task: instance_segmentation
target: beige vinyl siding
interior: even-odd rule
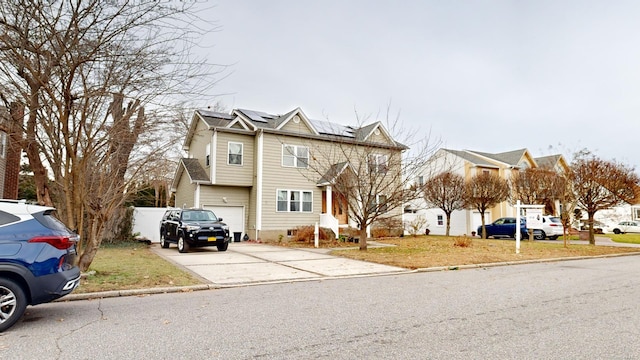
[[[375,132],[371,134],[367,140],[367,142],[371,142],[381,144],[393,144],[390,140],[390,139],[385,136],[384,135],[380,130],[378,134],[375,133]]]
[[[294,122],[292,118],[280,129],[283,131],[291,132],[295,133],[304,134],[312,134],[313,132],[307,125],[303,120],[301,120],[297,123]]]
[[[222,132],[218,132],[217,137],[216,160],[216,176],[215,183],[218,185],[230,185],[244,187],[253,185],[254,179],[254,145],[255,137],[253,135],[247,135]],[[243,143],[242,161],[242,165],[228,164],[228,148],[229,142]]]
[[[247,225],[248,215],[252,212],[252,208],[250,205],[250,197],[251,189],[243,187],[215,186],[201,186],[200,203],[201,207],[210,206],[243,206],[245,210],[244,229],[250,229]]]
[[[263,160],[264,160],[262,206],[263,213],[262,222],[262,230],[271,230],[296,228],[296,226],[313,225],[318,221],[322,203],[321,199],[322,191],[316,184],[318,176],[314,176],[313,180],[309,180],[301,173],[301,169],[294,167],[282,167],[282,144],[304,146],[309,146],[309,143],[301,139],[265,134]],[[312,212],[277,212],[277,190],[289,190],[312,191]]]
[[[189,177],[185,170],[176,188],[175,197],[175,207],[194,207],[194,198],[195,194],[196,184],[190,183]]]
[[[209,130],[204,122],[200,120],[197,125],[189,147],[189,158],[197,158],[202,167],[209,174],[209,167],[206,166],[206,149],[212,141],[212,132]]]

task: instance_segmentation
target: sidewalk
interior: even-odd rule
[[[636,247],[640,248],[640,244],[619,243],[612,241],[609,237],[595,236],[596,245],[601,246],[625,247]],[[584,245],[589,244],[589,240],[570,240],[569,243],[572,244]],[[562,236],[556,240],[541,240],[543,241],[538,240],[538,242],[557,243],[563,241]]]

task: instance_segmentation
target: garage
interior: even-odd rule
[[[224,223],[225,223],[229,226],[230,234],[233,239],[233,233],[236,232],[242,233],[243,236],[245,232],[244,225],[244,219],[245,219],[243,206],[204,206],[205,209],[211,210],[215,213],[217,217],[222,218]]]

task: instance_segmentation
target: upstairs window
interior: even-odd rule
[[[369,155],[368,163],[370,173],[377,174],[385,174],[388,170],[388,159],[387,155],[377,154]]]
[[[233,142],[229,142],[228,145],[228,164],[231,165],[243,165],[243,143]]]
[[[444,226],[444,216],[440,214],[441,215],[437,215],[437,226]]]
[[[309,161],[309,151],[308,147],[303,146],[291,145],[283,145],[282,166],[288,167],[307,168]]]
[[[210,144],[208,144],[205,151],[206,154],[205,159],[205,166],[210,166]]]

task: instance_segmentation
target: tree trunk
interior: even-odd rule
[[[445,236],[447,236],[447,238],[450,234],[450,226],[451,220],[450,222],[451,217],[451,213],[445,213],[446,215],[446,231]]]
[[[105,220],[100,221],[95,218],[89,220],[90,223],[89,232],[86,240],[84,249],[79,259],[78,264],[79,267],[82,272],[86,272],[93,260],[100,246],[101,241],[104,234],[104,226]]]
[[[589,244],[591,245],[595,245],[595,239],[594,222],[594,218],[595,212],[588,212],[589,238]]]
[[[359,232],[359,237],[360,235],[359,242],[359,249],[365,251],[367,250],[367,233],[366,226],[362,226]]]

